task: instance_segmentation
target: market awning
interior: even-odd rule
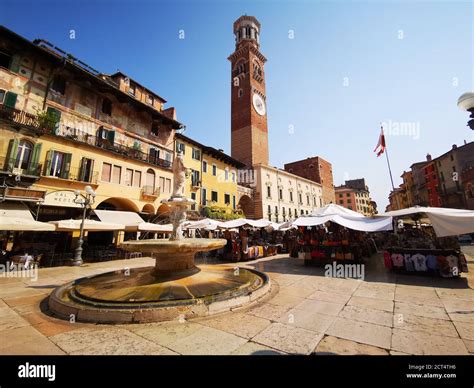
[[[137,213],[125,211],[96,210],[95,210],[93,211],[101,221],[111,223],[117,223],[125,225],[125,230],[134,232],[141,231],[164,232],[172,232],[172,224],[167,224],[163,225],[145,222]]]
[[[380,216],[402,217],[417,214],[426,214],[430,221],[438,237],[443,237],[470,233],[474,233],[474,211],[462,209],[443,208],[431,207],[424,207],[416,206],[409,208],[392,211],[379,215]]]
[[[88,219],[84,221],[84,230],[91,231],[106,231],[125,230],[125,225],[121,224],[102,222],[103,221],[89,220]],[[50,221],[48,222],[55,226],[57,231],[69,231],[80,230],[81,224],[81,220],[69,219],[64,220]]]
[[[29,209],[21,203],[14,203],[4,202],[0,204],[0,230],[5,231],[54,231],[55,227],[47,223],[39,222],[34,219]]]

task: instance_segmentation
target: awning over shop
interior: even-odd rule
[[[21,203],[14,203],[4,202],[0,204],[0,230],[5,231],[54,231],[56,227],[47,223],[39,222],[34,219],[29,209]]]
[[[121,224],[103,222],[99,221],[91,220],[84,220],[84,230],[91,231],[106,231],[125,230],[125,225]],[[57,231],[69,231],[80,230],[81,224],[81,220],[67,219],[68,220],[49,221],[49,223],[55,226]]]
[[[145,222],[137,213],[125,211],[96,210],[95,210],[93,211],[101,221],[109,223],[117,223],[125,225],[125,230],[135,232],[142,231],[146,231],[166,233],[170,233],[172,230],[172,224],[167,224],[163,225]]]
[[[379,216],[406,217],[415,214],[426,215],[429,219],[438,237],[443,237],[470,233],[474,233],[474,211],[461,209],[442,208],[432,207],[422,207],[416,206],[410,208],[393,211],[382,214]]]
[[[330,204],[314,211],[311,216],[306,216],[300,217],[292,223],[293,225],[300,226],[314,226],[321,225],[327,222],[333,222],[350,229],[368,232],[387,231],[393,229],[392,222],[392,217],[388,216],[382,217],[371,218],[334,204]]]

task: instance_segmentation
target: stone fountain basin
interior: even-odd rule
[[[158,239],[148,240],[131,241],[122,243],[121,247],[126,250],[134,252],[150,253],[155,260],[155,267],[153,273],[156,277],[179,271],[191,271],[196,270],[194,259],[197,252],[204,252],[219,249],[225,246],[227,242],[225,239],[208,239],[188,238],[176,240],[162,240]]]

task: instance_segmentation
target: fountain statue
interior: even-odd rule
[[[128,251],[144,253],[154,258],[156,266],[113,271],[76,280],[55,289],[49,297],[49,308],[57,316],[69,319],[72,313],[80,321],[107,323],[143,322],[161,321],[185,317],[190,318],[228,310],[261,299],[270,289],[270,280],[265,274],[251,269],[234,267],[227,265],[195,265],[195,253],[217,250],[225,246],[226,239],[184,238],[183,225],[186,219],[187,206],[194,204],[194,200],[185,197],[186,171],[181,153],[177,153],[173,162],[173,191],[170,198],[161,202],[169,206],[170,221],[173,227],[170,239],[154,239],[122,242],[121,247]]]

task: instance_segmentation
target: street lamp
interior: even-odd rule
[[[470,92],[468,92],[460,96],[457,103],[458,107],[469,112],[470,112],[470,120],[469,120],[467,125],[473,130],[474,130],[474,93]]]
[[[75,197],[74,202],[78,204],[83,207],[83,211],[82,216],[80,228],[80,234],[77,246],[75,250],[74,257],[72,264],[74,266],[79,266],[83,264],[82,255],[83,248],[82,247],[83,243],[84,231],[84,226],[86,215],[87,209],[91,207],[94,202],[96,194],[88,184],[85,188],[85,196],[82,196],[80,190],[74,190]]]

